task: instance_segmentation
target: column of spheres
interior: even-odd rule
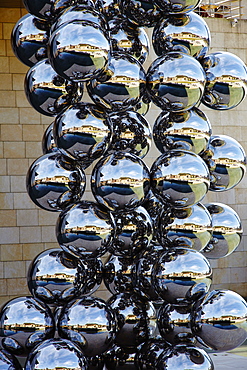
[[[15,55],[30,68],[25,77],[25,93],[32,107],[41,114],[52,117],[42,140],[43,155],[30,166],[27,175],[27,192],[34,203],[42,209],[58,213],[56,232],[58,247],[41,252],[31,263],[27,278],[30,296],[12,299],[3,306],[0,315],[0,332],[3,348],[0,353],[1,370],[19,370],[25,358],[25,370],[82,369],[96,369],[183,370],[188,369],[211,370],[215,367],[207,351],[228,351],[240,345],[247,339],[247,304],[239,294],[229,290],[210,290],[212,271],[209,260],[227,256],[238,247],[243,230],[239,216],[231,207],[222,203],[201,204],[208,191],[221,192],[234,188],[244,176],[246,165],[245,151],[236,140],[226,135],[213,135],[210,122],[201,109],[201,104],[215,110],[234,109],[245,97],[247,89],[247,72],[245,64],[234,54],[222,51],[209,54],[210,34],[207,24],[195,11],[200,0],[50,0],[23,0],[28,13],[18,21],[12,32],[12,45]],[[145,28],[153,28],[152,44],[157,57],[145,72],[143,65],[149,52],[149,41]],[[161,154],[149,169],[144,160],[153,139]],[[91,188],[95,201],[89,201],[84,198],[86,179],[84,170],[92,165]],[[152,103],[162,110],[151,129],[145,116]],[[111,296],[108,301],[92,296],[103,281]],[[83,90],[89,95],[91,102],[83,102]],[[109,257],[104,266],[101,259],[106,253]]]

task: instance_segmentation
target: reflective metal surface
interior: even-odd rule
[[[53,134],[57,147],[64,150],[66,154],[79,161],[80,165],[84,168],[91,164],[96,159],[102,156],[109,146],[112,135],[111,123],[104,112],[99,108],[93,104],[79,103],[69,107],[69,108],[56,117],[54,124]]]
[[[26,363],[25,370],[51,370],[56,369],[71,370],[75,369],[86,370],[88,369],[88,362],[82,351],[72,342],[68,340],[59,338],[54,338],[46,340],[41,344],[39,345],[28,355]]]
[[[247,339],[247,302],[238,294],[229,290],[214,290],[208,293],[203,299],[198,301],[194,307],[191,322],[192,331],[200,342],[206,346],[216,351],[228,351],[241,345]]]
[[[47,46],[49,30],[49,23],[40,19],[36,18],[32,14],[27,14],[18,20],[12,31],[11,38],[11,42],[12,48],[17,58],[23,63],[30,67],[42,59],[47,58]]]
[[[33,108],[40,113],[47,116],[55,116],[65,108],[81,99],[82,94],[81,85],[73,83],[69,86],[64,78],[58,75],[54,70],[47,59],[43,59],[30,68],[26,75],[24,87],[27,99]]]
[[[153,268],[152,273],[152,281],[157,292],[161,298],[170,303],[178,303],[182,300],[194,301],[210,290],[212,270],[208,261],[202,254],[192,249],[179,247],[177,247],[161,254]]]
[[[73,301],[72,301],[66,306],[62,310],[58,323],[58,332],[61,337],[71,340],[78,345],[86,356],[91,357],[98,355],[104,352],[112,345],[115,338],[116,326],[115,318],[112,310],[109,305],[105,303],[102,299],[89,297]]]
[[[16,355],[26,355],[32,348],[46,339],[53,337],[55,330],[55,325],[53,316],[48,306],[44,303],[31,297],[21,297],[10,300],[2,308],[0,314],[0,336],[4,337],[2,341],[3,348]]]
[[[12,354],[5,350],[1,349],[0,352],[0,369],[3,370],[21,370],[22,368],[19,362],[18,361]]]
[[[154,0],[154,1],[160,8],[165,10],[166,12],[175,13],[185,13],[194,10],[199,4],[201,0]]]
[[[67,158],[62,156],[59,152],[49,153],[40,157],[36,160],[33,163],[30,167],[27,174],[27,190],[28,194],[34,203],[39,207],[49,211],[60,211],[77,201],[79,201],[84,192],[85,186],[85,174],[76,164]]]
[[[109,155],[98,162],[94,168],[92,173],[91,182],[92,191],[97,201],[111,210],[128,209],[134,208],[140,205],[143,201],[149,190],[150,182],[148,168],[142,160],[134,155],[128,153],[116,152],[111,155]]]
[[[50,20],[58,16],[66,7],[70,5],[71,1],[72,0],[23,0],[23,3],[28,12],[34,15],[39,18],[44,19]]]
[[[153,1],[149,0],[135,1],[137,0],[122,0],[120,4],[121,4],[121,10],[128,20],[137,26],[141,26],[152,27],[157,23],[162,16],[162,13],[160,9]]]
[[[232,208],[227,205],[220,203],[210,203],[205,205],[209,212],[211,216],[212,220],[212,238],[209,244],[205,247],[203,251],[204,255],[208,258],[220,258],[225,257],[231,254],[237,248],[240,243],[243,231],[241,221],[237,213]]]
[[[157,365],[157,369],[176,370],[174,369],[184,370],[191,369],[210,370],[214,370],[214,366],[212,361],[210,357],[207,352],[200,348],[194,346],[192,345],[180,344],[173,347],[166,349],[159,357]]]
[[[120,7],[120,1],[118,0],[96,0],[95,3],[95,7],[106,19],[108,21],[113,19],[121,14]]]
[[[53,32],[49,40],[49,60],[55,71],[61,76],[66,79],[74,81],[86,81],[101,74],[107,66],[108,62],[110,47],[109,42],[104,33],[96,23],[78,20],[63,24]]]
[[[113,133],[112,142],[110,148],[107,153],[111,153],[116,151],[129,152],[136,155],[141,158],[144,158],[148,152],[151,146],[151,130],[150,126],[148,122],[140,113],[128,110],[124,112],[117,112],[110,114],[109,118],[113,128]]]
[[[238,141],[231,137],[226,135],[212,135],[209,141],[208,147],[206,151],[203,156],[208,166],[211,175],[210,180],[210,191],[225,191],[230,189],[236,186],[242,179],[246,171],[246,156],[245,151]]]
[[[27,283],[31,294],[37,298],[49,304],[63,305],[70,300],[85,295],[92,294],[99,286],[102,280],[102,263],[100,259],[95,259],[91,261],[80,260],[69,255],[67,255],[59,249],[49,249],[37,255],[30,265],[27,275]]]
[[[198,203],[188,208],[183,208],[176,210],[172,211],[170,218],[167,223],[166,211],[161,215],[160,220],[160,240],[163,245],[182,246],[187,248],[191,248],[200,252],[205,248],[211,240],[212,234],[212,219],[210,214],[206,207],[200,203]]]
[[[228,52],[223,51],[221,52],[217,52],[207,55],[202,61],[202,65],[206,73],[206,82],[205,91],[202,100],[203,104],[210,108],[218,110],[227,110],[236,107],[245,98],[247,90],[247,68],[243,61],[237,56]]]
[[[151,64],[147,72],[147,88],[153,103],[163,110],[176,111],[184,111],[192,108],[198,104],[203,96],[206,78],[205,73],[200,63],[194,58],[192,56],[177,52],[170,52],[165,55],[158,58]]]
[[[115,18],[109,22],[110,33],[109,33],[111,44],[112,51],[124,52],[129,54],[136,58],[142,65],[148,57],[150,47],[149,42],[148,36],[144,28],[140,27],[133,27],[130,22],[126,19],[121,17]]]
[[[152,370],[157,369],[157,364],[159,357],[167,347],[169,345],[162,339],[164,338],[156,338],[154,339],[150,339],[146,341],[146,342],[139,346],[136,355],[136,363],[137,361],[139,367],[137,368],[140,370]]]
[[[148,212],[152,220],[153,226],[153,241],[156,241],[158,238],[159,231],[160,219],[162,212],[164,208],[164,204],[153,194],[152,190],[150,190],[145,199],[145,200],[142,205]]]
[[[154,124],[153,133],[154,142],[158,150],[162,153],[166,151],[175,149],[191,151],[199,155],[206,150],[212,131],[210,122],[206,115],[196,107],[184,112],[172,112],[162,111],[157,118]]]
[[[129,257],[127,258],[132,258],[136,257],[140,253],[148,248],[153,236],[153,228],[152,221],[148,213],[145,208],[139,206],[132,210],[128,211],[124,211],[118,212],[115,216],[116,227],[116,231],[114,239],[112,244],[109,248],[109,252],[115,255]]]
[[[179,14],[171,15],[157,23],[154,29],[152,39],[153,45],[155,52],[158,56],[163,55],[171,51],[176,51],[188,54],[197,59],[204,57],[208,52],[210,45],[210,41],[211,41],[209,28],[203,18],[194,12],[190,12],[187,14]]]
[[[127,292],[132,293],[135,287],[133,279],[132,272],[134,265],[133,259],[116,256],[112,255],[108,259],[104,266],[104,282],[107,289],[113,294],[123,293]]]
[[[73,205],[60,214],[56,226],[56,234],[58,242],[64,251],[77,257],[84,258],[94,258],[102,255],[106,252],[113,240],[115,223],[111,213],[96,203],[88,201],[81,201]]]
[[[150,172],[151,174],[151,180],[152,190],[159,200],[160,199],[163,203],[167,203],[176,208],[182,208],[189,207],[201,201],[206,194],[210,185],[209,178],[209,172],[206,163],[199,156],[192,152],[175,150],[168,151],[162,155],[154,162]]]
[[[105,79],[93,79],[87,83],[87,90],[89,95],[93,101],[111,112],[116,111],[126,110],[133,107],[139,102],[145,91],[146,83],[146,74],[141,64],[133,57],[126,53],[112,52],[110,62],[110,67],[109,76],[106,75]]]
[[[120,347],[115,346],[104,354],[104,356],[105,370],[138,370],[139,368],[135,360],[135,353],[129,353]]]
[[[58,151],[58,149],[55,142],[53,134],[53,130],[54,122],[52,122],[46,129],[43,135],[42,142],[42,150],[43,154],[53,153]]]

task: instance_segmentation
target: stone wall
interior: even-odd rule
[[[59,213],[40,210],[34,205],[26,193],[25,178],[29,165],[42,154],[41,149],[41,141],[45,128],[52,122],[52,118],[41,116],[29,105],[24,94],[23,83],[27,67],[17,60],[11,49],[10,40],[11,31],[14,25],[26,10],[16,8],[10,9],[0,7],[0,121],[1,127],[0,160],[0,239],[1,246],[0,255],[0,305],[13,297],[29,294],[26,283],[26,273],[31,260],[39,253],[46,249],[58,247],[55,236],[55,225]],[[247,248],[245,244],[247,236],[247,214],[245,210],[247,201],[247,176],[237,187],[227,192],[207,195],[205,202],[212,201],[218,201],[229,205],[236,210],[242,220],[244,229],[244,235],[241,243],[237,250],[230,256],[217,261],[211,261],[214,272],[214,287],[231,289],[246,297],[247,293]],[[212,51],[225,50],[232,52],[246,62],[247,26],[247,21],[242,20],[232,29],[230,22],[224,19],[207,19],[212,34]],[[239,141],[247,151],[247,124],[245,120],[247,116],[247,105],[246,100],[236,108],[227,112],[219,112],[200,107],[209,117],[213,127],[213,134],[227,134]],[[153,147],[145,161],[150,166],[159,153]],[[159,110],[153,107],[146,117],[152,125]],[[87,171],[87,190],[83,199],[93,199],[89,189],[89,176],[91,167]],[[102,285],[99,294],[103,297],[108,296]],[[148,64],[156,56],[151,51]]]

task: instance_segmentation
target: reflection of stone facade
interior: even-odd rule
[[[46,326],[41,324],[33,323],[26,323],[18,324],[20,323],[16,323],[14,324],[4,325],[4,330],[10,330],[17,331],[21,329],[32,329],[41,331],[46,329]]]
[[[101,128],[94,127],[96,126],[87,125],[83,125],[81,126],[75,127],[71,127],[64,130],[63,129],[63,134],[72,133],[72,134],[77,133],[81,133],[91,135],[97,137],[104,137],[108,134],[108,130],[104,130],[101,126]]]
[[[157,179],[154,180],[159,181],[165,181],[169,180],[184,181],[193,183],[193,184],[206,182],[207,183],[209,184],[210,183],[208,178],[202,176],[191,174],[184,174],[181,173],[177,174],[167,174],[166,176],[160,177]]]
[[[20,42],[28,41],[32,41],[43,42],[44,40],[44,33],[39,33],[41,34],[37,33],[39,34],[31,34],[21,37],[20,38]]]
[[[41,179],[37,179],[35,180],[35,184],[39,184],[54,183],[58,183],[66,185],[70,184],[69,183],[69,179],[65,176],[55,176],[51,177],[46,177]]]
[[[174,33],[170,35],[173,39],[177,39],[185,41],[187,41],[195,46],[203,46],[207,45],[207,41],[204,39],[195,35],[192,33],[186,32],[182,32],[184,33]]]
[[[108,233],[111,231],[111,228],[105,227],[100,227],[93,225],[87,225],[83,226],[75,226],[70,228],[66,228],[66,233],[87,233],[96,234],[98,235]]]
[[[69,275],[65,273],[55,273],[53,274],[45,274],[38,276],[37,274],[36,278],[38,281],[55,280],[57,279],[62,280],[73,282],[75,279],[75,277],[71,275]]]
[[[194,231],[201,232],[210,231],[211,228],[209,227],[205,227],[204,225],[186,224],[181,225],[177,224],[175,224],[166,227],[166,230],[183,230]]]
[[[131,187],[139,187],[143,186],[144,182],[149,180],[147,178],[142,180],[138,180],[127,177],[121,177],[117,179],[112,179],[101,181],[101,186],[106,186],[123,185],[127,185]]]
[[[65,327],[69,329],[70,330],[74,330],[97,331],[107,331],[107,326],[103,324],[95,323],[85,323],[87,324],[83,324],[69,325]]]
[[[108,50],[105,50],[103,49],[92,45],[79,43],[80,44],[72,45],[68,45],[64,47],[59,48],[59,52],[76,52],[83,53],[83,52],[94,55],[92,56],[94,57],[98,57],[98,58],[107,56]]]
[[[128,88],[134,88],[139,87],[141,82],[143,82],[145,81],[137,80],[128,76],[112,76],[110,80],[110,82],[115,83],[123,84],[124,85]]]

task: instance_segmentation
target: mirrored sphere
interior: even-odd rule
[[[118,0],[96,0],[95,3],[95,8],[105,17],[107,21],[111,20],[121,15],[120,6],[120,1]]]
[[[3,336],[2,344],[5,350],[17,355],[26,355],[32,348],[46,339],[53,337],[55,330],[55,325],[53,316],[48,306],[44,303],[32,297],[19,297],[11,300],[2,307],[0,314],[0,335]]]
[[[93,104],[78,103],[69,107],[69,108],[57,116],[54,125],[53,131],[54,139],[58,148],[64,150],[66,154],[79,161],[80,165],[84,168],[91,164],[96,159],[103,155],[109,146],[112,134],[111,122],[109,120],[102,110]]]
[[[199,4],[201,0],[154,0],[154,1],[160,8],[165,10],[166,12],[175,13],[184,13],[189,12],[195,9]]]
[[[176,208],[182,208],[189,207],[201,201],[206,194],[210,185],[209,178],[209,172],[206,163],[199,156],[192,152],[173,150],[167,152],[162,155],[154,162],[150,172],[151,172],[151,180],[152,190],[159,200],[160,199],[163,203],[167,203]]]
[[[162,253],[153,268],[152,273],[152,280],[157,293],[159,294],[162,299],[169,303],[178,303],[182,300],[193,301],[210,290],[212,270],[208,261],[202,254],[192,249],[180,247],[177,247]]]
[[[16,57],[23,63],[30,67],[42,59],[47,58],[47,53],[46,51],[47,47],[49,26],[48,22],[42,20],[37,18],[30,14],[27,14],[18,20],[12,31],[11,38],[11,45]],[[39,49],[42,48],[42,50]]]
[[[18,360],[9,352],[3,349],[1,349],[0,352],[0,369],[3,370],[21,370],[22,368]]]
[[[161,215],[160,220],[160,240],[163,245],[170,246],[180,246],[188,248],[191,248],[200,252],[206,247],[211,240],[212,234],[212,219],[210,214],[206,207],[200,203],[198,203],[188,208],[183,208],[172,211],[168,220],[165,212]]]
[[[160,225],[160,218],[164,209],[164,205],[154,194],[152,190],[150,190],[145,199],[145,200],[142,205],[148,212],[152,220],[153,228],[153,241],[157,240],[158,238],[159,229]]]
[[[63,250],[68,253],[80,258],[93,258],[104,255],[112,241],[114,233],[114,220],[110,212],[109,212],[98,204],[88,201],[81,201],[73,205],[60,214],[56,226],[56,234],[58,242]]]
[[[109,22],[110,33],[108,34],[110,35],[112,51],[124,52],[135,57],[142,65],[145,61],[149,53],[149,48],[150,48],[148,36],[144,28],[134,26],[126,19],[120,18],[115,18]]]
[[[63,24],[53,32],[49,40],[49,60],[55,71],[61,76],[66,79],[74,81],[86,81],[92,78],[99,76],[105,69],[107,67],[110,48],[109,42],[104,33],[96,23],[77,20],[79,21],[73,21]]]
[[[48,125],[43,135],[42,142],[42,150],[43,154],[54,153],[59,151],[59,150],[55,142],[53,132],[54,121],[49,125]]]
[[[77,201],[82,197],[85,187],[85,174],[76,164],[66,157],[62,156],[58,151],[54,153],[49,153],[42,156],[33,162],[28,171],[26,180],[27,190],[28,194],[33,202],[39,207],[49,211],[60,211]]]
[[[54,116],[70,105],[80,100],[82,93],[81,87],[74,83],[73,85],[69,87],[65,79],[59,76],[54,70],[47,59],[43,59],[30,68],[26,75],[24,88],[26,96],[31,106],[40,113],[47,116]],[[71,92],[68,91],[68,87],[71,88]]]
[[[101,354],[107,350],[112,345],[115,338],[116,328],[116,323],[113,311],[108,304],[105,303],[102,299],[90,297],[85,297],[85,298],[72,301],[66,306],[65,305],[58,320],[58,332],[60,337],[68,339],[78,345],[86,356],[91,357]]]
[[[116,152],[99,161],[94,168],[92,174],[91,183],[92,191],[97,201],[111,210],[130,209],[137,207],[142,203],[149,190],[150,185],[149,172],[148,168],[142,160],[136,156],[128,153]]]
[[[44,19],[50,20],[55,17],[59,15],[59,13],[63,11],[66,7],[70,5],[71,1],[72,0],[23,0],[23,3],[28,12],[34,15],[39,18]]]
[[[147,88],[153,103],[163,110],[176,111],[184,111],[192,108],[198,104],[203,96],[206,78],[205,73],[200,63],[196,59],[189,55],[177,52],[170,52],[165,55],[158,58],[151,64],[147,72]]]
[[[31,294],[37,298],[49,304],[62,305],[72,299],[85,295],[92,294],[99,286],[102,280],[102,263],[100,259],[96,259],[88,261],[80,260],[64,253],[60,248],[56,249],[49,249],[37,255],[30,265],[27,275],[27,283]]]
[[[158,150],[162,153],[166,151],[175,149],[191,151],[199,155],[206,150],[212,131],[210,122],[206,115],[200,110],[196,107],[184,112],[174,112],[162,111],[157,118],[154,124],[153,133],[154,142]]]
[[[169,348],[163,351],[163,352],[159,357],[157,364],[157,369],[176,370],[174,369],[184,370],[191,369],[210,370],[214,370],[214,366],[212,361],[210,357],[207,352],[202,349],[192,345],[180,344]]]
[[[205,91],[202,100],[203,104],[210,108],[218,110],[226,110],[231,109],[239,105],[246,96],[247,88],[247,68],[243,61],[237,56],[231,53],[223,51],[224,52],[217,52],[207,55],[202,61],[202,65],[206,73],[206,82]]]
[[[33,369],[42,370],[44,369],[49,370],[61,368],[65,370],[71,370],[75,369],[86,370],[88,369],[88,364],[87,360],[82,351],[71,341],[64,339],[58,338],[46,339],[43,343],[42,343],[37,346],[29,355],[26,362],[25,370],[35,370]]]
[[[124,112],[117,112],[110,114],[109,118],[113,128],[113,133],[112,142],[110,147],[107,153],[111,153],[115,151],[129,152],[136,155],[141,158],[144,158],[148,152],[151,146],[151,129],[149,123],[139,112],[128,110]]]
[[[105,370],[138,370],[139,368],[136,363],[135,358],[135,352],[133,353],[129,353],[122,348],[120,347],[115,346],[104,354],[104,356]]]
[[[208,52],[210,45],[210,33],[209,28],[203,18],[194,12],[190,12],[187,14],[179,14],[171,15],[167,18],[163,19],[158,23],[156,25],[153,32],[152,40],[155,53],[159,56],[171,51],[176,51],[188,54],[197,59],[204,57]]]
[[[113,255],[109,257],[104,266],[104,282],[107,289],[113,294],[124,293],[126,292],[133,293],[135,287],[133,277],[132,272],[134,265],[133,259],[116,256]]]
[[[159,357],[163,352],[165,348],[167,348],[168,344],[162,339],[164,338],[158,337],[160,338],[150,339],[148,340],[144,343],[139,346],[136,355],[136,363],[137,361],[139,367],[137,368],[140,370],[150,370],[157,369],[157,364]]]
[[[153,236],[153,227],[151,218],[148,213],[144,207],[139,206],[129,211],[121,211],[114,215],[114,217],[116,224],[116,233],[112,244],[109,248],[109,252],[115,255],[128,257],[129,258],[134,258],[140,253],[148,248]]]
[[[237,248],[240,243],[243,231],[241,221],[237,213],[232,208],[227,205],[220,203],[209,203],[204,205],[208,210],[211,216],[212,220],[212,238],[210,242],[203,250],[203,252],[207,258],[220,258],[225,257],[231,254]]]
[[[203,345],[216,351],[229,351],[241,345],[247,339],[247,303],[239,294],[229,290],[213,290],[195,304],[192,310],[191,326],[194,334]]]
[[[209,167],[210,175],[210,191],[225,191],[231,189],[237,185],[242,179],[246,171],[246,156],[245,151],[241,144],[238,141],[231,137],[226,135],[212,135],[209,141],[207,150],[206,150],[204,158]]]
[[[134,0],[122,0],[120,4],[121,4],[121,10],[128,20],[134,24],[140,26],[153,27],[159,20],[162,16],[161,9],[151,0],[144,0],[140,1]]]
[[[142,66],[137,59],[126,53],[112,52],[110,62],[110,67],[109,76],[106,75],[106,78],[92,79],[87,84],[87,90],[90,97],[96,104],[98,104],[107,110],[111,112],[113,111],[126,110],[133,107],[139,102],[145,91],[146,85],[146,75]]]

